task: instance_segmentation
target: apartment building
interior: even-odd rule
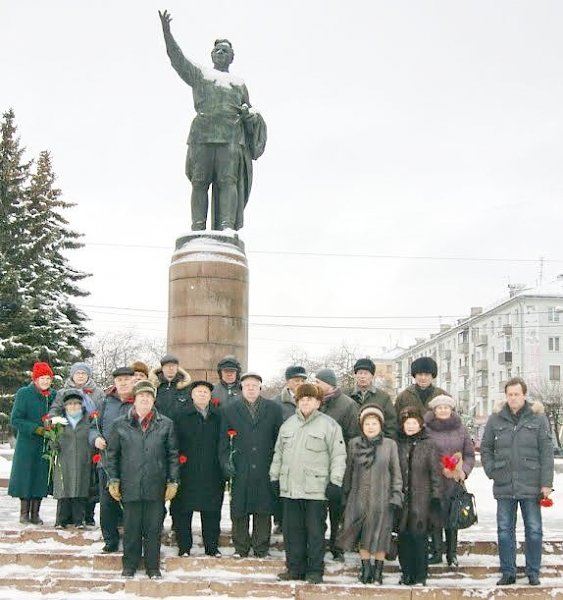
[[[410,363],[419,356],[431,356],[438,364],[437,385],[445,389],[457,400],[463,412],[474,418],[476,423],[483,422],[491,412],[496,401],[503,397],[505,382],[512,376],[522,376],[528,384],[532,395],[534,387],[546,382],[561,382],[563,361],[563,274],[556,279],[534,288],[528,288],[518,285],[509,285],[509,296],[484,311],[480,306],[471,308],[470,315],[453,325],[442,325],[441,330],[404,351],[395,360],[396,387],[399,391],[411,383]]]

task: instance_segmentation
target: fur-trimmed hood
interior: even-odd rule
[[[177,374],[172,381],[175,383],[177,390],[182,390],[188,387],[191,381],[191,378],[188,372],[179,366]],[[162,366],[151,369],[148,379],[154,385],[157,390],[160,385],[167,382],[162,373]]]
[[[532,402],[526,400],[526,403],[530,409],[534,414],[545,414],[545,409],[543,404],[540,400],[536,400]],[[506,406],[507,402],[506,399],[502,399],[495,404],[493,408],[493,413],[496,414],[500,413],[502,409]]]

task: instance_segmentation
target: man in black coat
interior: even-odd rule
[[[231,479],[231,508],[232,536],[236,557],[247,557],[252,546],[256,557],[268,557],[271,531],[271,516],[274,506],[274,495],[269,483],[269,470],[279,429],[282,423],[282,413],[280,405],[260,396],[262,377],[254,373],[246,373],[241,377],[242,399],[234,402],[223,408],[220,441],[220,458],[225,475]],[[251,514],[253,518],[252,539],[249,533],[249,524]]]
[[[183,409],[178,412],[176,424],[180,467],[180,484],[179,491],[173,502],[179,556],[190,555],[192,544],[192,517],[194,511],[200,511],[203,541],[206,555],[221,557],[218,547],[221,513],[224,491],[224,480],[219,460],[218,449],[220,430],[220,409],[210,402],[213,385],[206,381],[201,380],[191,383],[191,399]]]
[[[176,412],[182,408],[187,402],[189,398],[188,387],[191,381],[190,375],[183,369],[179,365],[179,360],[175,355],[167,354],[160,361],[161,367],[151,370],[149,376],[149,380],[156,389],[156,408],[160,414],[166,416],[175,422]]]
[[[178,454],[172,421],[154,409],[156,391],[150,381],[138,381],[133,390],[135,400],[133,406],[126,415],[117,419],[111,432],[108,450],[109,493],[118,502],[122,502],[124,508],[123,577],[133,577],[143,554],[146,572],[149,578],[160,578],[160,542],[165,501],[172,500],[176,493],[178,485]]]
[[[338,386],[335,372],[331,369],[325,368],[318,371],[315,375],[315,382],[320,388],[324,395],[320,410],[335,420],[341,427],[344,441],[347,447],[350,440],[360,434],[358,419],[358,406],[355,401],[343,393]],[[337,546],[336,537],[343,510],[340,489],[335,485],[327,496],[330,525],[330,550],[335,561],[344,562],[344,552]]]

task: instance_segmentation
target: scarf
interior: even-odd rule
[[[251,403],[247,401],[247,400],[243,398],[243,401],[249,412],[254,423],[257,419],[257,415],[260,403],[260,398],[258,398],[255,402]]]
[[[415,388],[416,392],[425,408],[426,406],[428,401],[433,391],[433,386],[431,385],[424,389],[418,386],[418,384],[415,384]]]
[[[378,446],[380,446],[384,437],[382,431],[378,435],[373,438],[369,439],[365,435],[361,434],[361,443],[358,448],[356,456],[356,459],[359,465],[367,469],[371,468],[375,461]]]
[[[133,407],[132,416],[139,424],[143,432],[146,432],[151,422],[154,415],[154,410],[151,410],[142,420],[134,408]]]

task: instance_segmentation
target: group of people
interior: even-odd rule
[[[116,552],[119,544],[119,525],[123,525],[123,577],[133,577],[143,556],[148,577],[160,578],[160,537],[168,505],[180,557],[191,555],[193,512],[200,513],[205,554],[220,557],[219,542],[221,511],[226,485],[229,489],[234,557],[269,556],[272,518],[283,534],[287,568],[279,579],[323,582],[327,516],[330,526],[328,546],[334,560],[343,561],[345,551],[360,553],[359,581],[382,584],[385,558],[397,547],[402,585],[426,584],[429,564],[446,563],[457,568],[457,529],[450,518],[451,506],[475,465],[474,446],[449,394],[433,384],[438,368],[432,357],[418,357],[411,365],[413,383],[393,400],[374,385],[375,365],[370,358],[359,358],[354,367],[356,385],[350,396],[343,393],[331,368],[310,375],[298,364],[286,368],[286,387],[271,401],[261,395],[262,377],[254,372],[242,373],[238,359],[229,355],[217,364],[219,382],[192,381],[175,356],[165,355],[153,371],[140,361],[113,371],[113,385],[104,391],[92,381],[92,370],[87,363],[72,364],[68,380],[57,393],[52,388],[53,372],[47,363],[34,364],[31,383],[16,393],[11,420],[17,438],[8,493],[21,501],[20,523],[42,524],[39,514],[41,499],[50,493],[57,499],[56,527],[93,525],[94,503],[99,500],[104,553]],[[483,468],[494,481],[502,577],[499,586],[516,582],[516,508],[521,506],[526,532],[526,573],[532,586],[539,584],[542,538],[540,499],[550,496],[553,480],[553,453],[549,425],[539,403],[528,403],[526,382],[516,377],[507,382],[506,400],[489,419],[481,445]]]

